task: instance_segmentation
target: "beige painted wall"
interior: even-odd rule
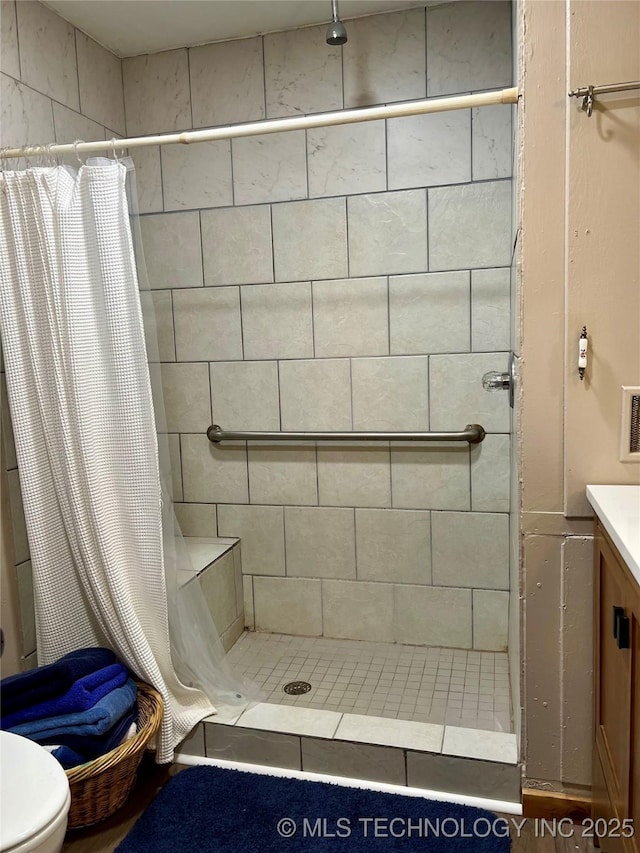
[[[522,478],[521,512],[524,669],[523,681],[525,785],[576,790],[590,785],[591,693],[591,513],[584,496],[585,483],[638,483],[639,465],[618,462],[621,385],[640,385],[640,310],[638,233],[640,228],[640,99],[637,93],[604,97],[590,120],[567,94],[571,87],[640,79],[640,3],[615,0],[570,2],[563,0],[524,0],[520,6],[522,107],[520,113],[521,234],[519,239],[521,424],[519,447]],[[588,325],[592,358],[584,383],[577,376],[577,341],[582,325]]]

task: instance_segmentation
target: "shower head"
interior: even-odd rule
[[[338,4],[337,0],[332,0],[332,21],[328,26],[326,34],[326,40],[329,45],[342,45],[347,42],[347,32],[344,24],[340,21],[338,11]]]

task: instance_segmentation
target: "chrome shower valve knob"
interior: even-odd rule
[[[484,374],[482,378],[482,385],[485,391],[508,390],[511,383],[511,377],[509,373],[504,373],[496,371],[491,371]]]

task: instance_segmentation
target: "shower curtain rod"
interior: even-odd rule
[[[388,118],[412,116],[438,112],[502,104],[512,104],[518,102],[518,87],[500,90],[448,97],[443,97],[358,109],[352,109],[288,118],[268,120],[176,133],[87,142],[79,141],[70,143],[0,149],[0,158],[13,158],[72,153],[79,154],[110,150],[120,149],[179,143],[185,144],[305,129],[354,123]]]

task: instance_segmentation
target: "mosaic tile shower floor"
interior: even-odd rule
[[[507,653],[390,644],[245,632],[230,651],[228,657],[229,664],[240,674],[252,680],[264,693],[265,702],[380,717],[442,724],[494,731],[513,732],[512,722]],[[312,689],[304,695],[288,695],[283,692],[284,685],[292,681],[308,681]]]

